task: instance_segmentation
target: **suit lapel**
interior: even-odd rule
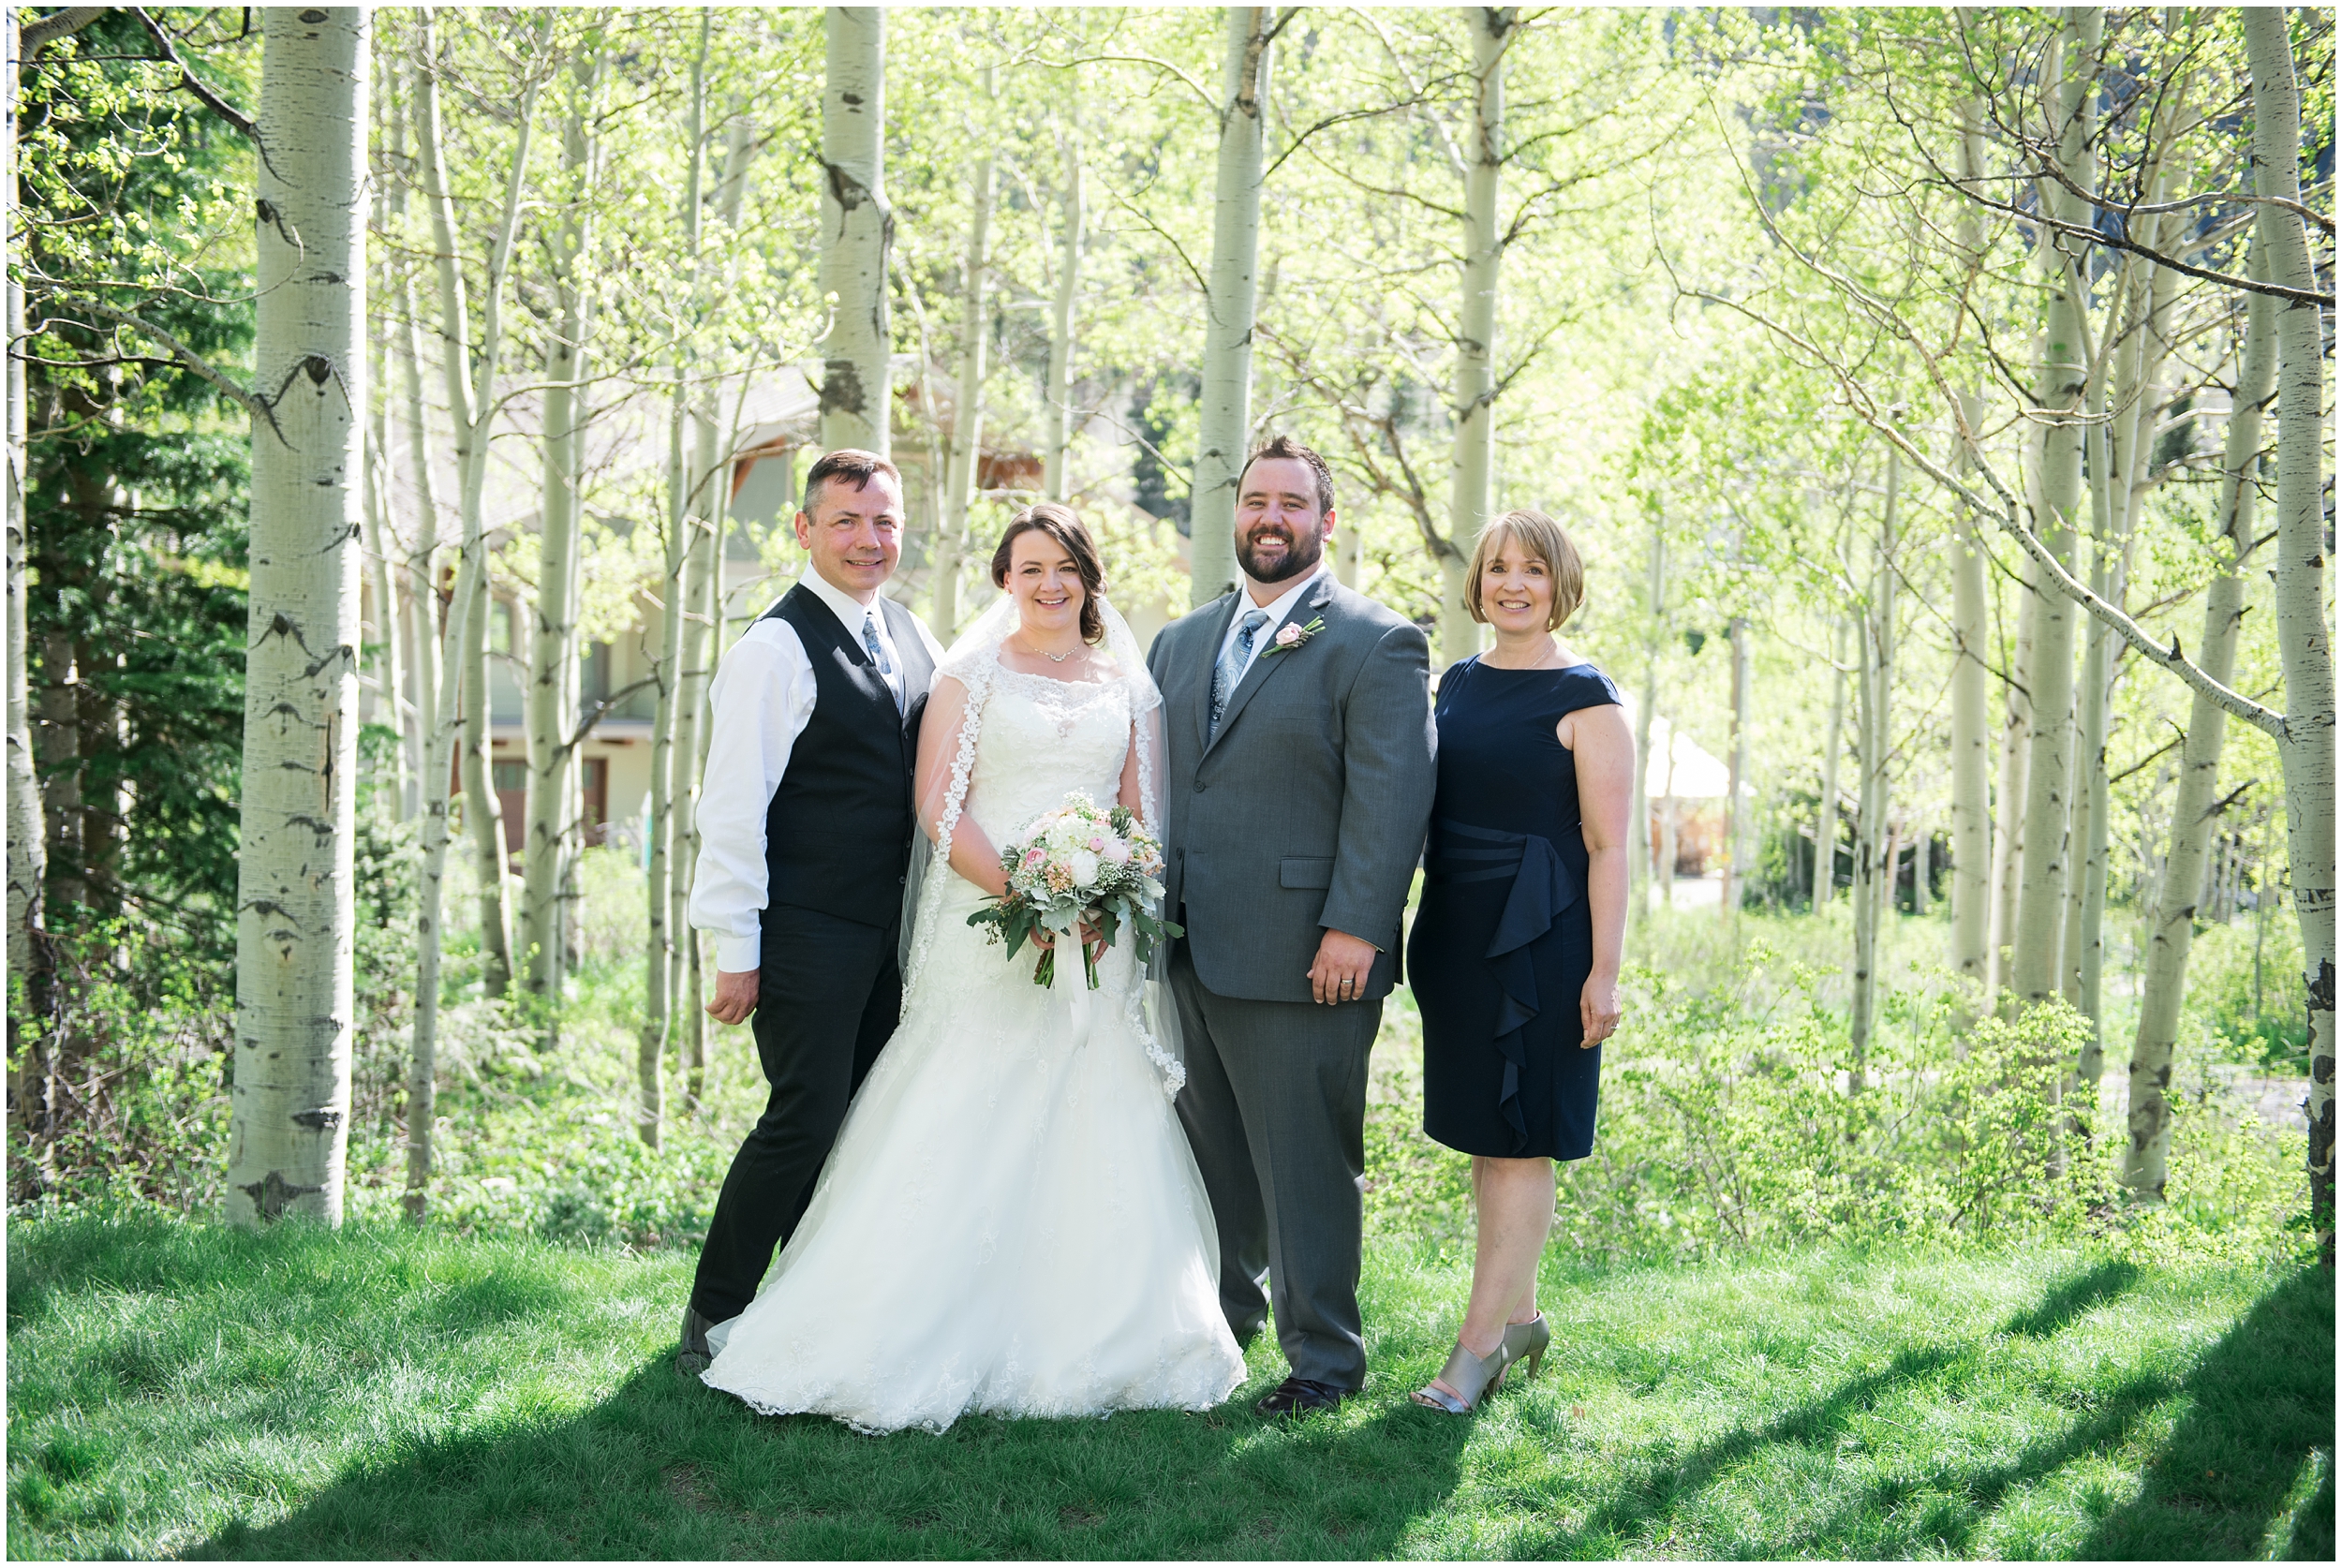
[[[1272,654],[1273,644],[1259,651],[1231,697],[1219,727],[1219,735],[1228,734],[1241,711],[1286,661],[1303,655],[1298,647]],[[1333,578],[1328,574],[1320,574],[1315,585],[1279,626],[1303,626],[1324,614],[1332,595]],[[1217,742],[1216,735],[1208,738],[1205,749],[1208,753]]]

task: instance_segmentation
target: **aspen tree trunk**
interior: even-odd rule
[[[693,686],[693,707],[701,716],[695,733],[689,830],[685,865],[696,867],[702,842],[696,824],[696,807],[704,787],[705,761],[711,738],[705,694],[724,644],[722,611],[723,529],[720,524],[710,528],[704,546],[708,562],[700,574],[700,614],[707,624],[701,633],[705,647]],[[677,879],[685,897],[677,916],[686,952],[684,998],[686,1102],[695,1108],[703,1103],[707,1060],[706,1015],[704,1010],[705,941],[688,925],[688,880]]]
[[[1974,510],[1962,510],[1957,518],[1952,544],[1951,805],[1952,919],[1951,964],[1957,973],[1980,984],[1989,980],[1988,906],[1990,895],[1990,746],[1985,655],[1988,640],[1984,543]],[[1961,170],[1964,182],[1982,179],[1985,162],[1980,102],[1970,96],[1962,105]],[[1984,243],[1981,212],[1973,202],[1964,204],[1957,241],[1964,256],[1981,257]],[[1981,397],[1967,391],[1961,397],[1964,422],[1971,431],[1981,428]],[[1962,442],[1962,467],[1973,466]]]
[[[1651,743],[1657,696],[1664,605],[1665,535],[1660,522],[1653,518],[1647,567],[1643,684],[1638,707],[1629,861],[1636,882],[1636,896],[1630,901],[1636,924],[1640,926],[1647,918],[1659,869],[1654,865],[1650,820]]]
[[[963,274],[963,310],[955,376],[954,420],[947,438],[941,510],[941,530],[930,615],[938,635],[948,641],[957,629],[959,579],[968,544],[971,506],[977,481],[981,450],[983,389],[990,321],[985,297],[989,262],[989,231],[995,195],[995,160],[988,135],[981,137],[986,149],[975,158],[971,178],[971,218]],[[982,100],[987,107],[999,93],[994,67],[986,65],[980,72]]]
[[[1994,791],[1987,949],[1987,999],[2008,986],[2023,838],[2023,819],[2029,753],[2026,744],[2032,722],[2029,691],[2034,621],[2039,597],[2034,585],[2037,575],[2030,555],[2021,560],[2022,584],[2017,594],[2017,631],[2001,719],[1996,787]]]
[[[461,771],[465,800],[464,818],[478,865],[478,918],[481,936],[483,994],[494,998],[508,994],[514,973],[510,902],[507,896],[508,863],[501,803],[494,786],[492,752],[492,691],[488,659],[490,621],[496,607],[487,572],[483,570],[472,587],[474,600],[458,654],[460,673]]]
[[[577,276],[588,246],[595,155],[589,132],[599,67],[594,44],[586,43],[573,66],[571,94],[564,122],[561,199],[568,204],[551,242],[554,305],[547,339],[539,569],[527,692],[528,764],[523,921],[526,990],[544,1004],[541,1038],[548,1047],[558,1042],[554,1010],[563,987],[562,894],[579,827],[573,811],[576,633],[583,430],[592,415],[588,378],[592,297]]]
[[[2321,322],[2316,306],[2287,302],[2278,310],[2275,614],[2287,698],[2286,727],[2279,747],[2285,782],[2288,850],[2302,945],[2310,1065],[2307,1165],[2313,1212],[2324,1262],[2333,1267],[2335,977],[2335,698],[2324,573],[2321,441],[2325,427]],[[2240,9],[2252,76],[2254,107],[2252,153],[2256,194],[2299,204],[2300,96],[2290,49],[2287,11]],[[2264,203],[2256,220],[2272,280],[2298,289],[2315,289],[2317,274],[2301,221],[2284,207]]]
[[[1860,629],[1862,668],[1858,687],[1860,778],[1855,877],[1852,890],[1855,954],[1849,1020],[1850,1087],[1859,1092],[1865,1084],[1867,1053],[1876,1018],[1880,929],[1885,914],[1891,911],[1895,850],[1890,837],[1888,762],[1891,737],[1890,707],[1895,655],[1894,555],[1899,519],[1900,450],[1888,448],[1885,492],[1870,602]]]
[[[697,496],[709,521],[699,545],[704,555],[697,575],[699,595],[691,609],[696,620],[689,635],[701,642],[704,650],[687,665],[685,708],[688,723],[680,729],[678,759],[690,768],[688,808],[682,820],[675,883],[677,897],[670,910],[683,950],[682,1015],[686,1104],[696,1110],[704,1102],[707,1058],[707,1019],[704,1008],[705,942],[689,924],[689,877],[697,867],[702,842],[695,816],[704,787],[713,721],[705,699],[717,664],[727,645],[724,571],[731,491],[731,452],[738,449],[737,430],[721,438],[712,415],[700,418]],[[752,149],[751,131],[747,120],[735,117],[728,128],[723,179],[717,193],[718,214],[728,231],[736,229]],[[710,407],[719,401],[711,390]]]
[[[1044,492],[1046,498],[1062,504],[1070,496],[1069,459],[1072,426],[1073,363],[1077,327],[1080,274],[1086,216],[1077,89],[1070,84],[1063,106],[1064,125],[1061,136],[1064,169],[1060,203],[1060,244],[1044,414]]]
[[[2157,891],[2128,1080],[2129,1106],[2121,1180],[2140,1199],[2160,1203],[2165,1193],[2173,1117],[2169,1094],[2186,975],[2212,821],[2227,715],[2201,692],[2192,699],[2161,885]],[[2242,554],[2251,543],[2257,488],[2253,477],[2261,447],[2264,409],[2275,385],[2275,299],[2251,292],[2245,299],[2247,322],[2226,433],[2219,505],[2222,567],[2208,586],[2197,662],[2214,680],[2230,685],[2243,609]],[[2253,261],[2256,275],[2265,274],[2264,254],[2258,244]]]
[[[420,7],[414,75],[421,170],[437,247],[441,340],[458,458],[462,548],[437,663],[439,683],[433,707],[418,909],[417,1002],[407,1108],[408,1181],[402,1203],[410,1220],[427,1216],[431,1168],[445,864],[451,836],[450,791],[461,710],[464,658],[487,571],[483,510],[487,428],[502,345],[503,305],[532,130],[537,81],[531,77],[518,107],[512,159],[485,274],[481,346],[468,382],[463,369],[471,357],[468,302],[455,246],[455,226],[447,175],[437,82],[438,54],[433,8]],[[409,389],[422,507],[427,519],[433,508],[418,379]],[[436,583],[423,603],[436,600]]]
[[[369,331],[367,380],[369,394],[363,474],[363,510],[367,567],[382,655],[378,669],[379,709],[396,736],[392,754],[391,816],[400,821],[411,820],[416,810],[414,770],[411,764],[412,708],[405,690],[404,618],[397,592],[399,576],[391,554],[392,532],[389,524],[390,404],[381,337]],[[378,189],[374,202],[377,227],[386,234],[390,229],[386,189]]]
[[[406,561],[408,636],[406,642],[411,665],[417,817],[428,816],[434,801],[443,813],[451,785],[444,773],[435,782],[431,769],[432,745],[437,729],[441,676],[439,665],[440,630],[437,568],[439,518],[436,471],[431,459],[423,392],[421,323],[412,262],[393,261],[400,320],[391,331],[392,351],[399,365],[407,453],[415,508],[413,541]],[[406,137],[405,102],[394,67],[389,75],[391,157],[411,170]],[[387,182],[393,231],[405,236],[408,180]]]
[[[1748,777],[1748,705],[1750,694],[1750,657],[1745,618],[1736,615],[1729,619],[1727,632],[1731,661],[1731,728],[1727,811],[1727,853],[1721,915],[1729,924],[1739,911],[1741,881],[1745,878],[1747,865],[1746,844],[1751,810],[1742,799],[1743,783]]]
[[[1215,179],[1213,248],[1208,280],[1198,415],[1198,443],[1191,491],[1191,608],[1208,602],[1235,586],[1238,575],[1234,540],[1236,488],[1251,442],[1250,387],[1266,111],[1271,72],[1274,7],[1231,7],[1226,8],[1226,50]]]
[[[1987,643],[1983,540],[1973,510],[1962,511],[1952,544],[1953,615],[1951,836],[1952,966],[1958,974],[1982,984],[1988,977],[1988,907],[1990,895],[1990,818],[1988,793],[1991,762],[1985,654]],[[1963,399],[1980,413],[1980,399],[1965,393]]]
[[[2038,595],[2029,693],[2032,717],[2017,917],[2010,968],[2012,987],[2020,1006],[2034,1005],[2060,993],[2074,741],[2072,716],[2075,621],[2081,608],[2062,592]],[[2036,405],[2068,422],[2044,426],[2040,440],[2038,532],[2059,561],[2071,567],[2079,500],[2085,377],[2082,284],[2061,253],[2050,253],[2043,356],[2037,374]],[[2095,162],[2087,152],[2095,108],[2095,68],[2104,13],[2094,7],[2067,9],[2059,38],[2062,70],[2053,112],[2056,164],[2066,178],[2087,190],[2095,188]],[[2053,179],[2039,182],[2040,198],[2053,214],[2078,224],[2089,221],[2082,204]]]
[[[1678,804],[1673,789],[1676,732],[1670,720],[1665,765],[1663,772],[1658,875],[1661,882],[1663,905],[1670,910],[1674,908],[1674,886],[1679,848]]]
[[[399,597],[400,574],[391,555],[393,536],[387,528],[389,481],[387,450],[391,426],[386,407],[376,409],[369,422],[365,481],[367,554],[383,648],[379,675],[381,703],[396,738],[392,752],[392,816],[401,821],[413,820],[419,806],[419,782],[413,763],[414,706],[407,691],[406,648],[408,618]],[[369,366],[369,385],[381,389],[387,379],[380,355]]]
[[[1816,821],[1816,865],[1812,903],[1816,914],[1824,911],[1833,896],[1835,854],[1839,835],[1840,763],[1843,751],[1846,678],[1846,625],[1842,619],[1833,625],[1831,694],[1823,745],[1820,800]]]
[[[354,865],[363,410],[367,407],[363,187],[366,175],[368,19],[363,7],[267,13],[258,137],[268,152],[258,168],[256,373],[272,412],[253,427],[248,639],[239,861],[236,1032],[225,1217],[248,1226],[293,1212],[341,1222],[353,1015]]]
[[[1931,878],[1932,831],[1921,818],[1916,817],[1910,827],[1914,859],[1913,863],[1914,889],[1913,914],[1922,918],[1929,913],[1931,895]]]
[[[78,662],[73,640],[55,631],[43,635],[44,688],[40,696],[41,726],[35,738],[47,836],[44,860],[47,871],[41,894],[42,903],[62,911],[85,904],[83,821],[81,788],[80,739],[82,708]]]
[[[683,972],[681,941],[688,939],[688,920],[678,920],[677,885],[688,886],[689,870],[676,864],[682,836],[675,808],[679,784],[689,790],[689,755],[677,752],[683,726],[687,662],[693,649],[689,629],[694,568],[694,500],[683,434],[689,408],[689,345],[677,345],[671,394],[667,488],[666,570],[662,589],[662,639],[651,756],[645,1013],[638,1040],[638,1134],[650,1148],[660,1147],[663,1114],[662,1061],[674,1025]],[[689,101],[687,182],[682,209],[686,258],[692,278],[692,326],[698,321],[705,144],[705,79],[712,19],[704,7]],[[837,49],[839,9],[830,10],[831,49]],[[832,338],[847,320],[843,294]],[[823,424],[825,445],[830,418],[825,387]]]
[[[1438,563],[1441,571],[1440,662],[1449,665],[1478,651],[1479,627],[1469,614],[1465,578],[1475,540],[1493,515],[1495,371],[1493,350],[1504,242],[1499,216],[1504,144],[1504,56],[1510,31],[1517,24],[1518,7],[1472,7],[1465,13],[1472,34],[1476,95],[1472,136],[1467,150],[1462,286],[1452,410],[1456,423],[1452,451],[1448,535]],[[1727,861],[1725,892],[1729,905],[1732,868]]]
[[[675,813],[674,851],[672,863],[669,919],[677,962],[674,983],[688,1102],[696,1102],[697,1093],[689,1087],[704,1074],[704,1035],[700,1003],[700,942],[689,918],[689,895],[698,855],[696,820],[705,744],[704,710],[711,668],[711,609],[717,598],[720,529],[712,517],[716,497],[723,493],[718,471],[717,430],[713,418],[704,413],[694,416],[695,444],[689,496],[692,513],[687,531],[690,555],[680,599],[686,617],[679,675],[673,807]]]
[[[25,481],[29,428],[27,377],[21,346],[28,335],[22,277],[10,268],[5,280],[7,351],[6,378],[7,459],[6,494],[7,886],[7,970],[13,984],[30,984],[34,950],[40,931],[46,831],[34,758],[28,670],[29,634],[26,563]],[[17,105],[20,89],[20,11],[7,7],[6,126],[0,129],[0,194],[10,246],[17,237]],[[11,1117],[24,1099],[11,1095]]]
[[[823,287],[837,297],[836,317],[824,340],[820,438],[825,449],[856,448],[885,455],[890,450],[891,391],[888,269],[895,221],[884,192],[884,20],[882,8],[833,7],[826,8],[825,81],[823,97]]]

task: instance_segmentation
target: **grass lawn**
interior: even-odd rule
[[[1435,1370],[1465,1280],[1460,1260],[1384,1250],[1371,1257],[1366,1304],[1373,1373],[1367,1395],[1337,1415],[1289,1427],[1257,1422],[1247,1405],[1279,1369],[1265,1341],[1239,1400],[1208,1415],[1149,1412],[1080,1424],[965,1419],[946,1434],[863,1438],[823,1419],[766,1419],[672,1372],[666,1361],[689,1262],[371,1227],[252,1235],[171,1222],[16,1221],[8,1233],[8,1549],[13,1557],[1690,1557],[2333,1558],[2334,1321],[2329,1276],[2217,1267],[2163,1269],[2040,1249],[1983,1260],[1843,1250],[1545,1276],[1556,1345],[1542,1376],[1464,1421],[1411,1407],[1404,1392]]]

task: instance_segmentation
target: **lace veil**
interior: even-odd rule
[[[913,835],[901,924],[900,963],[906,999],[921,981],[935,934],[920,923],[920,911],[939,909],[951,871],[948,855],[936,853],[936,845],[949,843],[964,808],[986,707],[999,688],[1001,646],[1019,627],[1015,599],[1004,592],[953,643],[937,670],[923,726],[917,793],[919,828]],[[1102,649],[1128,691],[1140,819],[1160,842],[1165,835],[1164,705],[1130,625],[1103,597],[1098,602],[1104,627]],[[1177,1013],[1167,982],[1168,942],[1159,945],[1143,984],[1126,998],[1130,1021],[1144,1039],[1168,1095],[1176,1097],[1186,1081]]]

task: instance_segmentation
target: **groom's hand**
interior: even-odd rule
[[[1314,1000],[1327,1005],[1359,999],[1364,995],[1369,974],[1380,950],[1371,943],[1331,927],[1326,929],[1317,954],[1309,973]]]
[[[705,1004],[705,1012],[721,1023],[734,1026],[747,1020],[755,1010],[758,1002],[760,969],[745,971],[717,971],[714,998]]]

